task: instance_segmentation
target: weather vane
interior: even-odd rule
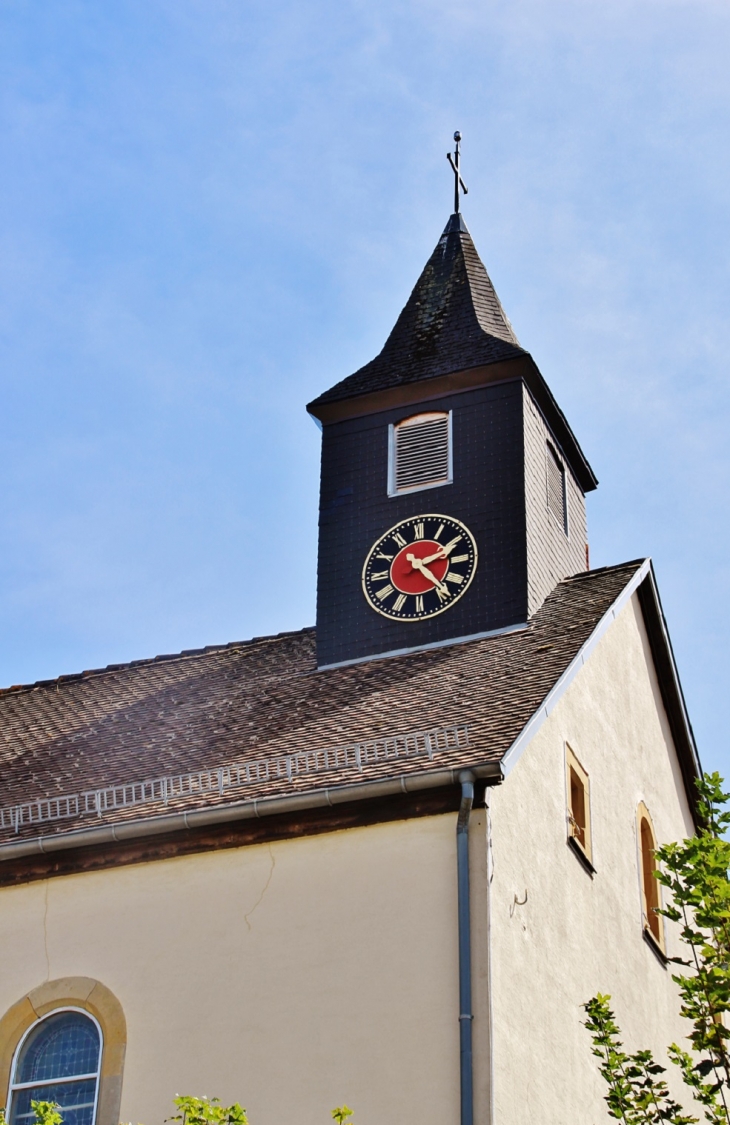
[[[447,158],[453,170],[455,179],[454,190],[454,213],[458,214],[460,210],[460,188],[464,195],[468,194],[468,190],[460,174],[460,147],[461,135],[458,130],[454,133],[455,149],[454,155],[447,153]]]

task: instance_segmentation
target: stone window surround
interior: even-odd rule
[[[643,799],[637,806],[636,819],[637,847],[637,861],[641,900],[641,914],[643,935],[659,953],[662,959],[666,960],[666,952],[664,918],[658,914],[654,916],[657,933],[653,928],[648,917],[649,903],[645,884],[644,851],[644,843],[642,837],[642,822],[647,824],[654,852],[658,846],[652,817]],[[658,881],[654,880],[655,885],[654,890],[657,906],[662,908],[662,887]],[[656,861],[652,856],[652,866],[656,868]]]
[[[40,984],[15,1003],[0,1019],[0,1105],[7,1105],[12,1064],[18,1046],[25,1033],[42,1017],[57,1009],[72,1007],[86,1011],[96,1019],[102,1030],[103,1044],[95,1125],[118,1125],[126,1044],[126,1022],[121,1004],[110,990],[100,982],[88,977],[66,977]]]

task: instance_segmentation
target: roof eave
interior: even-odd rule
[[[451,769],[428,771],[357,783],[309,790],[298,794],[250,800],[213,807],[206,807],[162,815],[153,815],[133,820],[57,833],[46,834],[0,844],[0,864],[39,854],[45,855],[178,833],[183,833],[216,825],[232,824],[238,821],[294,814],[307,810],[378,799],[399,794],[413,793],[457,784],[462,765]],[[477,778],[489,784],[499,783],[503,778],[499,763],[493,761],[468,767]]]
[[[575,477],[584,492],[592,491],[598,486],[598,481],[571,428],[531,355],[525,352],[512,358],[470,368],[460,369],[427,379],[415,380],[352,397],[325,402],[315,399],[307,405],[307,411],[322,426],[385,411],[423,403],[495,383],[523,379],[543,415]]]
[[[699,809],[699,797],[696,782],[703,774],[702,768],[667,625],[662,606],[653,566],[649,559],[649,569],[646,577],[637,590],[656,671],[663,703],[677,753],[691,811],[696,827],[702,824]]]
[[[527,373],[525,380],[535,400],[560,446],[562,451],[584,493],[595,490],[599,482],[574,433],[532,356],[527,353],[526,358]]]
[[[641,607],[662,698],[679,762],[689,807],[696,827],[701,826],[696,780],[702,776],[702,770],[667,627],[661,604],[651,559],[647,557],[603,616],[579,651],[501,759],[501,767],[505,777],[511,772],[524,751],[553,710],[604,635],[636,592]]]

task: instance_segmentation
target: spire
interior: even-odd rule
[[[381,352],[376,358],[313,401],[312,407],[525,355],[504,312],[487,272],[479,257],[462,215],[456,212],[451,218]]]

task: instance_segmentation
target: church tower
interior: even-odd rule
[[[458,186],[456,208],[379,356],[308,404],[308,410],[322,425],[322,447],[317,600],[317,663],[322,668],[522,627],[562,579],[587,568],[585,495],[598,481],[532,357],[520,346],[458,208]]]

